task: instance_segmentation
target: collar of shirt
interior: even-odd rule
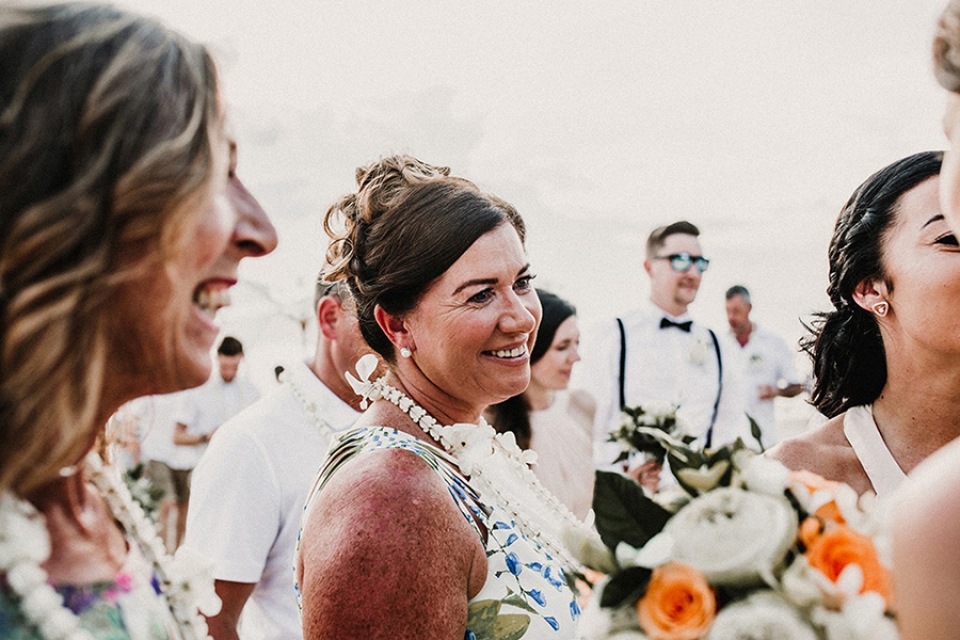
[[[305,362],[300,362],[292,367],[290,372],[294,377],[294,382],[312,399],[316,399],[324,418],[332,429],[339,431],[352,426],[361,415],[331,391],[313,372]]]

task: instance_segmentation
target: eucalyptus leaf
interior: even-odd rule
[[[593,503],[596,527],[604,544],[613,550],[620,542],[624,542],[639,549],[652,537],[661,531],[672,514],[643,493],[642,487],[634,481],[620,474],[597,470]]]

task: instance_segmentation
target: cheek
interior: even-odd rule
[[[201,218],[192,236],[191,248],[194,249],[191,253],[196,262],[196,267],[204,267],[215,261],[225,250],[232,234],[235,221],[234,211],[225,195],[216,196]]]

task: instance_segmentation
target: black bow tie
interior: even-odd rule
[[[659,329],[671,328],[675,328],[688,333],[691,331],[692,321],[679,322],[675,322],[665,317],[661,319]]]

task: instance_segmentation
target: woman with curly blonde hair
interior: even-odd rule
[[[106,6],[65,4],[46,7],[0,6],[0,442],[0,606],[0,637],[187,637],[202,630],[198,619],[143,518],[93,449],[110,415],[128,399],[200,385],[211,371],[210,348],[217,335],[216,310],[228,303],[227,289],[235,283],[240,259],[272,251],[277,237],[265,214],[235,175],[235,145],[226,133],[215,65],[207,50],[154,21]]]

